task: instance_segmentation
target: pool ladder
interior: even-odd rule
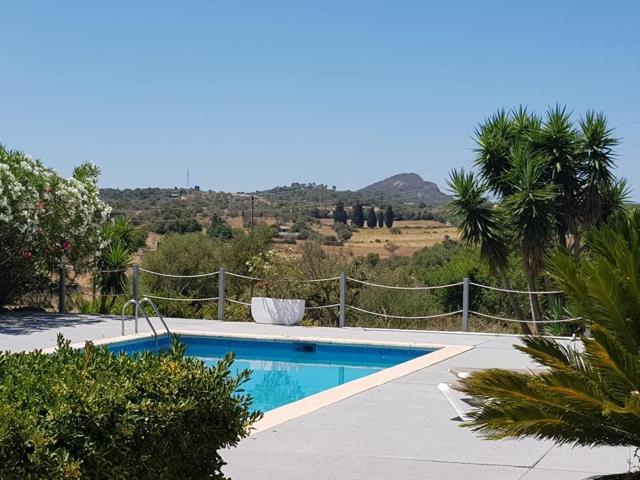
[[[125,316],[127,307],[130,305],[134,305],[135,327],[135,333],[139,333],[138,324],[138,313],[141,312],[152,331],[157,347],[158,338],[158,334],[156,329],[153,325],[144,307],[147,304],[151,306],[156,316],[161,322],[168,335],[172,334],[154,302],[146,296],[139,301],[135,299],[128,300],[123,306],[121,320],[121,334],[125,336]]]

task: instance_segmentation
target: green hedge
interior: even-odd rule
[[[200,360],[184,356],[185,348],[175,337],[168,351],[155,354],[148,352],[134,357],[112,353],[106,348],[87,343],[84,350],[74,349],[60,336],[56,353],[0,353],[0,479],[197,479],[224,478],[220,470],[224,463],[217,451],[233,445],[248,435],[250,426],[261,414],[250,412],[251,397],[241,394],[241,385],[249,378],[248,370],[233,378],[229,369],[234,357],[230,354],[214,368],[208,368]]]

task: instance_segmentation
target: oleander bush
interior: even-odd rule
[[[37,351],[26,353],[0,353],[0,478],[8,480],[49,479],[222,479],[220,450],[234,445],[249,433],[250,425],[261,416],[250,411],[251,397],[242,393],[241,387],[250,375],[247,370],[233,377],[229,371],[234,356],[228,355],[216,367],[206,367],[200,360],[185,356],[185,347],[174,337],[167,351],[130,356],[112,353],[106,348],[87,343],[84,350],[73,349],[60,335],[55,353],[47,354]]]
[[[85,163],[75,168],[71,178],[63,178],[54,170],[18,151],[10,151],[0,144],[0,259],[0,306],[18,304],[23,296],[38,293],[47,293],[50,289],[51,272],[57,271],[60,262],[85,269],[106,245],[101,227],[107,220],[111,208],[99,198],[97,182],[100,169],[92,163]]]

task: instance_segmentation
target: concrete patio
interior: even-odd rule
[[[256,334],[380,341],[413,342],[474,346],[471,350],[437,364],[355,395],[306,415],[286,422],[245,439],[237,448],[225,452],[225,473],[235,480],[330,479],[379,479],[578,480],[601,474],[627,471],[630,452],[625,448],[573,449],[569,447],[555,447],[550,443],[530,440],[494,442],[482,440],[469,430],[460,428],[454,411],[435,386],[439,383],[453,380],[447,369],[452,366],[525,368],[532,365],[527,358],[511,348],[518,340],[515,336],[343,328],[279,327],[254,324],[186,319],[167,319],[171,329],[236,334]],[[73,315],[20,314],[16,315],[1,314],[0,319],[0,350],[20,351],[54,346],[57,332],[74,342],[120,336],[120,322],[118,318]]]

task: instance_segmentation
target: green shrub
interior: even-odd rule
[[[336,233],[338,239],[342,242],[344,242],[348,240],[352,237],[352,232],[349,228],[349,227],[344,224],[338,223],[333,224],[333,228]]]
[[[175,275],[193,275],[218,271],[223,262],[224,254],[224,243],[199,233],[183,234],[175,234],[167,235],[160,244],[155,252],[148,252],[142,259],[142,267],[151,271]],[[142,272],[140,276],[141,286],[141,296],[148,294],[167,297],[200,298],[216,297],[218,293],[217,277],[207,277],[185,278],[164,277]]]
[[[250,310],[247,306],[233,303],[226,303],[224,307],[224,317],[225,321],[235,321],[242,322],[251,320]],[[203,307],[199,310],[199,314],[196,318],[201,318],[205,319],[218,320],[218,302],[212,302],[203,305]]]
[[[344,244],[334,235],[325,235],[322,241],[322,244],[328,246],[341,246]]]
[[[309,284],[305,282],[306,278],[305,274],[300,267],[299,261],[290,250],[283,252],[276,252],[274,249],[269,251],[255,256],[248,262],[250,275],[262,279],[255,284],[258,291],[263,291],[265,296],[277,298],[295,298],[306,299],[310,291]]]
[[[233,230],[227,222],[221,217],[215,214],[210,225],[207,230],[207,234],[212,238],[215,238],[224,241],[230,241],[233,237]]]
[[[168,351],[154,354],[148,352],[135,357],[114,354],[105,347],[96,348],[88,342],[83,350],[75,350],[59,336],[57,351],[51,355],[36,351],[28,353],[0,353],[0,478],[5,479],[188,479],[224,478],[220,469],[224,464],[218,450],[234,445],[249,434],[249,426],[261,416],[250,412],[251,397],[236,394],[249,375],[247,370],[232,378],[229,371],[233,358],[230,354],[215,367],[209,369],[199,360],[184,356],[185,347],[174,337]]]

